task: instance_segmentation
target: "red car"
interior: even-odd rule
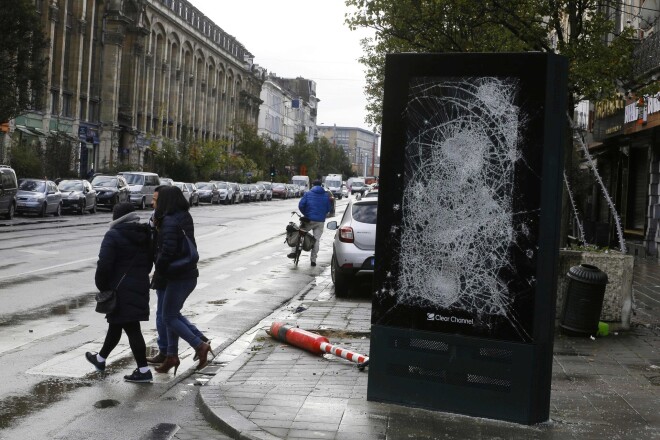
[[[274,198],[279,197],[277,198],[287,199],[288,197],[288,191],[286,185],[283,183],[273,183],[272,188],[272,197]]]

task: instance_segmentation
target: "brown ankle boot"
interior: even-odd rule
[[[160,351],[154,356],[146,358],[147,362],[151,364],[160,364],[164,362],[166,358],[166,354],[164,352]]]
[[[159,373],[168,373],[171,368],[174,367],[174,377],[180,364],[180,361],[177,355],[172,356],[168,355],[165,360],[160,366],[155,368],[155,371]]]
[[[208,353],[211,352],[215,356],[211,348],[210,344],[206,343],[207,342],[202,342],[196,349],[196,354],[199,359],[199,363],[196,369],[199,370],[205,367],[208,363]]]

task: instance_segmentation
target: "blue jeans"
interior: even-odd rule
[[[157,335],[157,342],[160,353],[167,353],[168,343],[167,327],[163,315],[163,299],[165,296],[165,289],[156,289],[157,299],[156,321]],[[200,330],[185,317],[181,315],[180,319],[185,323],[196,336],[200,337],[204,336]]]
[[[194,333],[186,323],[187,321],[180,313],[186,300],[197,284],[197,278],[180,280],[168,280],[167,286],[164,292],[162,303],[162,318],[167,328],[167,350],[166,354],[170,356],[178,356],[178,344],[179,336],[194,348],[198,347],[202,342],[201,338]]]

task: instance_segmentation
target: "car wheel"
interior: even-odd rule
[[[39,213],[39,217],[45,217],[47,209],[47,203],[44,203]]]
[[[350,276],[341,273],[339,269],[338,263],[336,258],[333,254],[331,266],[331,277],[333,282],[335,286],[335,296],[339,298],[347,296],[350,282]]]
[[[11,220],[14,218],[15,212],[15,207],[14,203],[11,203],[10,202],[8,211],[6,215],[6,219]]]
[[[145,198],[142,198],[140,203],[139,208],[140,210],[144,210],[146,207],[146,203]]]

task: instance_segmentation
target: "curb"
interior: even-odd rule
[[[206,395],[215,387],[221,387],[235,373],[248,363],[255,354],[246,350],[220,369],[212,380],[201,388],[197,398],[199,406],[203,415],[208,422],[217,427],[225,434],[237,440],[281,440],[280,438],[264,430],[232,407],[221,393],[216,393],[212,396]],[[299,291],[296,295],[266,316],[260,322],[279,312],[284,305],[304,300],[306,296],[318,286],[317,281],[314,279]],[[255,326],[260,325],[256,322]],[[322,273],[326,271],[325,267]]]

